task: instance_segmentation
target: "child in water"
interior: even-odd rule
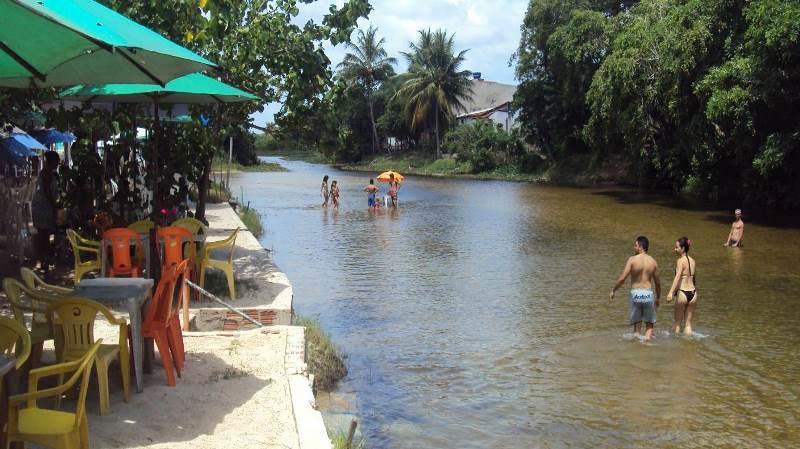
[[[322,207],[327,207],[329,198],[329,191],[327,181],[328,183],[328,175],[324,175],[320,190],[321,195],[323,199]]]
[[[334,208],[338,208],[339,204],[339,189],[336,180],[333,180],[330,187],[330,197]]]

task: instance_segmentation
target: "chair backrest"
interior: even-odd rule
[[[6,277],[3,281],[3,289],[11,305],[16,321],[23,326],[25,326],[25,312],[32,312],[34,322],[40,322],[47,321],[47,308],[53,302],[59,299],[56,295],[30,289],[15,279]]]
[[[228,262],[232,264],[233,256],[234,258],[235,243],[238,233],[241,229],[236,228],[231,235],[223,240],[219,241],[210,242],[206,244],[206,254],[213,250],[223,249],[229,247]]]
[[[205,234],[207,230],[206,225],[202,222],[194,218],[189,217],[185,217],[177,220],[172,223],[171,226],[177,226],[182,227],[188,230],[194,234]]]
[[[188,247],[190,252],[189,257],[194,257],[194,253],[193,234],[185,228],[177,226],[159,227],[156,232],[157,239],[159,246],[159,253],[162,258],[161,262],[163,270],[176,265],[183,261],[187,256],[184,250],[185,243],[188,243]]]
[[[72,229],[67,229],[66,234],[72,250],[75,261],[76,266],[82,262],[80,254],[81,252],[80,246],[88,247],[91,246],[99,246],[96,242],[86,239],[80,236],[77,232]]]
[[[140,220],[130,224],[128,228],[133,230],[140,234],[144,234],[148,233],[155,228],[155,224],[152,220],[144,219],[145,220]]]
[[[185,282],[188,271],[190,260],[185,259],[175,267],[173,292],[169,303],[169,309],[166,314],[166,318],[167,320],[171,319],[173,315],[178,314],[182,303],[183,295],[186,286]]]
[[[32,290],[39,290],[53,294],[68,294],[71,290],[68,288],[57,286],[47,283],[42,279],[32,270],[25,267],[20,267],[20,275],[25,285]]]
[[[143,245],[139,233],[131,229],[125,228],[114,228],[106,230],[103,234],[103,245],[110,243],[112,258],[112,266],[114,270],[123,271],[130,271],[133,267],[130,250],[132,241],[135,245],[137,253],[143,252]]]
[[[157,322],[166,323],[169,317],[171,307],[177,281],[177,273],[178,265],[165,269],[161,276],[148,306],[146,312],[143,322],[148,323]]]
[[[16,368],[20,368],[27,360],[30,355],[31,349],[31,340],[30,335],[27,329],[17,321],[8,317],[0,316],[0,351],[9,356],[15,356]]]
[[[68,297],[55,302],[48,307],[48,313],[54,314],[61,324],[64,338],[64,343],[62,356],[64,360],[75,360],[81,358],[85,352],[89,350],[95,342],[94,335],[94,324],[98,313],[103,314],[110,322],[116,319],[112,313],[103,305],[85,298],[73,297]]]

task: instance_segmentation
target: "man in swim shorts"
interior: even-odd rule
[[[373,179],[370,179],[368,185],[364,189],[368,194],[368,208],[373,208],[377,207],[377,201],[376,196],[379,191],[379,189],[374,183]]]
[[[742,243],[744,228],[744,223],[742,219],[742,213],[741,209],[735,209],[735,220],[732,224],[731,230],[724,246],[729,247],[741,247]]]
[[[646,323],[645,339],[653,338],[654,326],[656,319],[656,310],[659,305],[661,286],[657,271],[657,263],[647,252],[649,248],[649,240],[644,236],[639,236],[634,243],[634,248],[635,255],[628,258],[624,269],[610,292],[609,301],[613,301],[616,291],[630,275],[631,281],[630,302],[630,322],[633,326],[634,335],[641,336],[641,321]]]

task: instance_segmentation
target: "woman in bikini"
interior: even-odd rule
[[[330,189],[330,196],[333,206],[338,209],[339,203],[339,188],[336,180],[333,180]]]
[[[329,198],[328,181],[328,175],[324,175],[322,183],[320,192],[323,197],[324,201],[322,204],[322,207],[327,207]]]
[[[396,210],[397,206],[398,193],[400,186],[399,182],[395,178],[394,174],[390,174],[389,187],[389,196],[391,197],[392,207]]]
[[[691,245],[691,241],[686,237],[682,237],[676,241],[674,250],[677,256],[676,272],[674,280],[668,294],[667,302],[672,302],[673,299],[677,298],[674,310],[674,323],[673,332],[676,334],[680,333],[682,322],[684,325],[684,335],[692,335],[692,320],[698,299],[697,291],[695,283],[696,267],[695,260],[688,255]]]

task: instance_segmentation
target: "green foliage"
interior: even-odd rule
[[[521,81],[516,100],[528,139],[541,147],[555,163],[586,151],[602,158],[622,156],[630,165],[641,186],[669,189],[714,199],[756,202],[785,207],[799,207],[800,179],[798,159],[800,96],[800,3],[790,0],[646,0],[624,3],[584,0],[532,0],[524,23],[520,48],[516,55],[517,73]]]
[[[460,126],[448,132],[445,138],[444,147],[446,151],[456,154],[459,161],[465,161],[469,163],[473,173],[489,172],[501,166],[506,167],[515,166],[530,171],[537,169],[539,164],[542,160],[539,156],[534,154],[528,155],[525,146],[516,133],[509,133],[488,120],[480,120]]]

